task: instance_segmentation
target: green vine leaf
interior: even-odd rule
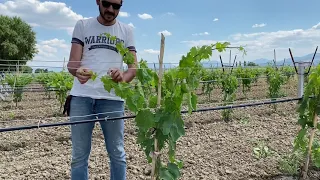
[[[136,124],[139,128],[139,129],[143,131],[147,131],[149,129],[154,127],[155,125],[155,117],[153,113],[148,109],[142,109],[144,110],[139,110],[137,115],[136,116],[135,120]]]

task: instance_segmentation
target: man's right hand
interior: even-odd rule
[[[81,68],[78,68],[76,72],[76,76],[81,84],[85,84],[91,77],[92,75],[91,71],[87,68],[79,67]]]

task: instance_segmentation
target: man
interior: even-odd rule
[[[115,82],[130,82],[135,77],[136,73],[135,66],[128,64],[128,70],[124,72],[120,70],[123,65],[122,57],[116,50],[116,42],[122,42],[128,48],[135,58],[135,63],[137,63],[135,46],[132,29],[131,27],[116,20],[122,5],[122,0],[96,0],[96,4],[98,5],[100,14],[97,18],[91,18],[78,21],[75,26],[72,38],[72,43],[68,68],[69,72],[75,77],[73,87],[70,93],[71,97],[69,111],[70,121],[74,121],[89,120],[97,118],[105,118],[120,117],[124,115],[124,101],[112,92],[108,94],[99,78],[99,77],[109,74]],[[124,147],[124,120],[117,120],[115,121],[108,121],[100,122],[105,141],[106,148],[110,159],[110,174],[111,180],[126,180],[126,163]],[[92,132],[94,127],[94,123],[84,123],[71,126],[72,151],[71,176],[71,180],[88,180],[88,161],[91,148]],[[90,75],[84,75],[80,72],[88,72],[91,71],[95,72],[99,75],[93,82]],[[116,40],[112,40],[105,36],[99,36],[103,33],[108,33],[118,38]]]

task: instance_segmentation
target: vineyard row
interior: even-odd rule
[[[241,88],[244,95],[249,92],[253,84],[257,82],[259,78],[265,77],[269,85],[274,87],[285,84],[295,75],[294,67],[287,66],[277,69],[271,66],[260,68],[244,67],[238,66],[237,68],[231,69],[218,68],[202,69],[200,83],[202,84],[201,88],[203,93],[209,96],[213,89],[220,89],[227,88],[223,80],[224,71],[230,71],[228,74],[229,80],[237,80],[237,86]],[[69,91],[71,90],[73,82],[73,78],[71,74],[61,71],[63,72],[52,72],[28,74],[29,73],[7,73],[0,82],[2,89],[0,87],[0,93],[12,93],[14,102],[19,103],[23,98],[23,93],[29,91],[46,92],[46,96],[50,96],[50,91],[55,91],[57,98],[62,106]],[[270,88],[270,98],[277,98],[281,97],[275,88]],[[27,87],[33,83],[37,83],[42,86],[42,89],[29,87]],[[134,86],[136,82],[135,80],[130,84]],[[170,73],[170,69],[164,72],[166,73]]]

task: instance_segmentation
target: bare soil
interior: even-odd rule
[[[285,174],[279,170],[279,161],[282,156],[291,153],[293,140],[299,129],[297,123],[296,102],[280,103],[275,113],[270,105],[235,109],[230,123],[222,121],[221,111],[208,111],[184,116],[186,135],[178,141],[177,150],[177,157],[184,161],[181,180],[196,180],[200,179],[217,180],[291,180],[296,179],[296,177]],[[70,179],[70,169],[71,151],[70,130],[69,126],[53,127],[0,133],[0,179],[12,179],[16,180],[23,179],[41,180],[48,179]],[[60,116],[58,100],[45,98],[44,93],[25,93],[22,102],[19,102],[18,107],[14,107],[14,103],[6,102],[0,102],[0,128],[12,127],[28,125],[36,125],[40,123],[54,123],[67,121],[66,117]],[[134,119],[127,119],[125,130],[125,147],[127,155],[127,180],[150,179],[150,166],[147,162],[143,152],[136,143]],[[95,128],[92,143],[92,148],[89,165],[90,179],[109,179],[109,169],[108,158],[101,129],[97,123]],[[257,99],[265,99],[267,91],[265,84],[258,84],[248,93],[249,97]],[[255,158],[253,151],[258,142],[264,142],[272,153],[264,158]],[[297,91],[294,80],[292,85],[284,87],[284,91],[291,97],[296,97]],[[320,180],[320,171],[311,167],[309,174],[309,180]],[[212,94],[211,99],[216,99],[221,92],[217,90]],[[199,108],[205,108],[213,105],[199,104]],[[238,94],[239,99],[243,98],[240,90]],[[202,95],[201,99],[207,99],[207,96]]]

